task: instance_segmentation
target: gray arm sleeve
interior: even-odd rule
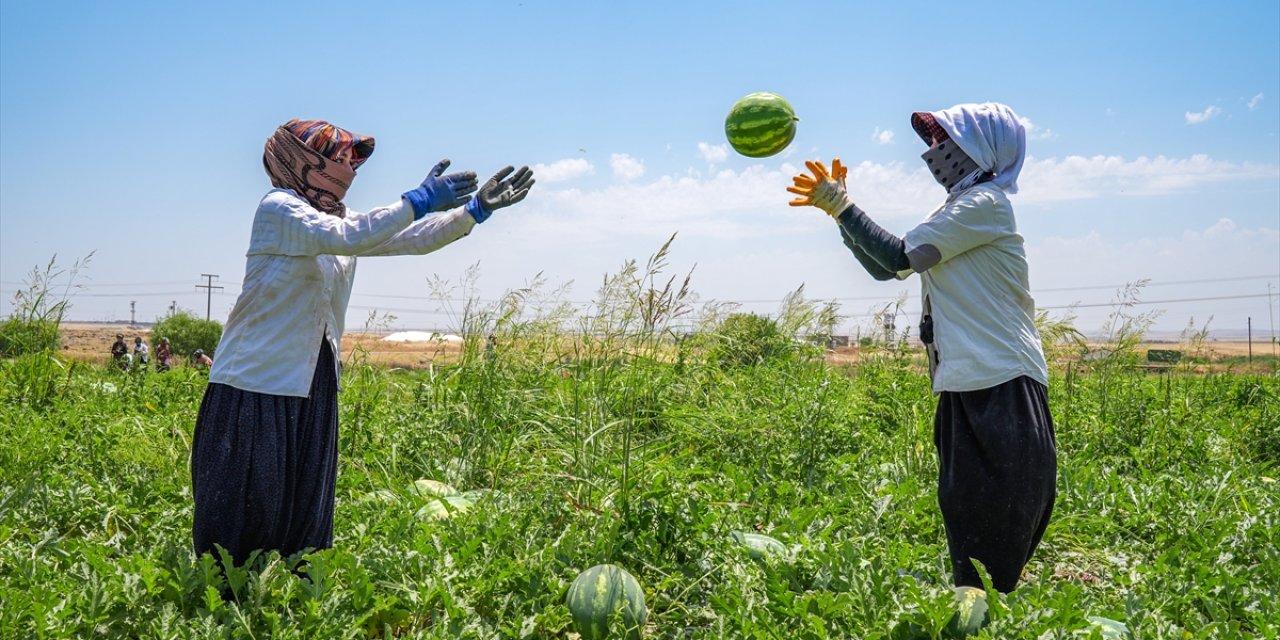
[[[841,236],[845,245],[867,272],[870,275],[877,281],[884,281],[896,278],[896,274],[886,269],[873,259],[852,240],[841,225]]]

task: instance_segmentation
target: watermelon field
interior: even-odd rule
[[[344,366],[335,548],[300,557],[264,556],[224,574],[213,557],[192,557],[188,458],[195,415],[207,380],[197,369],[127,373],[36,353],[0,364],[0,638],[583,638],[565,599],[578,575],[595,565],[612,564],[635,578],[644,599],[644,638],[954,638],[956,609],[934,485],[937,469],[932,440],[933,399],[918,354],[908,343],[867,341],[856,363],[836,365],[794,335],[812,331],[820,306],[797,299],[774,320],[727,319],[690,334],[675,329],[692,308],[688,291],[651,270],[625,270],[602,287],[595,315],[573,315],[514,293],[492,309],[470,309],[460,320],[467,343],[457,360],[414,371],[381,367],[355,353]],[[1061,461],[1055,517],[1017,592],[991,593],[981,638],[1116,638],[1090,616],[1124,622],[1131,638],[1278,638],[1280,626],[1280,379],[1271,371],[1199,367],[1189,360],[1156,375],[1135,366],[1140,354],[1121,349],[1090,363],[1055,355],[1050,389]],[[490,331],[499,338],[492,352],[483,346]]]

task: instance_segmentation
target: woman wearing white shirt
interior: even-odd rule
[[[930,147],[922,156],[935,179],[949,192],[945,202],[901,239],[880,228],[850,200],[845,187],[846,169],[835,159],[830,171],[819,162],[806,162],[813,175],[798,175],[789,191],[801,195],[790,204],[817,206],[836,219],[846,246],[866,271],[878,281],[921,274],[924,310],[919,335],[927,350],[933,390],[939,398],[935,421],[935,444],[939,457],[939,495],[956,585],[983,587],[971,559],[980,561],[990,573],[995,588],[1005,592],[1013,590],[1047,528],[1056,495],[1056,441],[1047,400],[1047,368],[1036,328],[1024,246],[1006,193],[1015,193],[1025,153],[1025,132],[1015,113],[1004,104],[961,104],[942,111],[913,113],[912,126]]]
[[[243,288],[223,333],[196,423],[191,463],[195,509],[192,538],[197,555],[223,547],[239,565],[255,550],[277,550],[283,555],[331,547],[336,472],[340,341],[358,256],[426,254],[465,236],[494,211],[523,200],[534,182],[530,169],[506,167],[477,190],[474,172],[443,173],[450,161],[440,161],[422,184],[390,205],[364,213],[350,211],[341,203],[357,169],[374,150],[374,138],[356,135],[325,122],[293,120],[278,128],[265,145],[264,165],[274,187],[259,204],[252,226]]]

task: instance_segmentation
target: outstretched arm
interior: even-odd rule
[[[937,250],[930,246],[923,246],[907,255],[903,240],[880,227],[855,205],[847,193],[846,184],[847,170],[838,158],[833,161],[830,172],[821,162],[805,161],[813,176],[802,174],[793,178],[794,185],[786,190],[802,196],[791,201],[792,206],[812,205],[821,208],[837,221],[846,245],[871,276],[878,280],[887,280],[909,271],[921,272],[937,264]]]
[[[896,274],[905,271],[923,272],[939,263],[941,259],[940,251],[931,244],[925,244],[908,253],[905,249],[905,241],[880,227],[855,205],[851,205],[838,216],[837,220],[844,235],[883,268]]]

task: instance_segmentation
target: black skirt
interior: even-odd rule
[[[214,551],[214,544],[225,548],[237,564],[243,564],[253,550],[276,550],[285,556],[308,549],[331,548],[337,465],[338,391],[333,353],[327,340],[323,341],[308,398],[279,396],[246,391],[212,382],[206,390],[197,418],[192,447],[191,466],[194,502],[193,542],[196,555]]]
[[[1044,384],[1027,377],[1020,377],[992,388],[969,392],[943,392],[939,398],[935,422],[935,443],[940,461],[938,498],[944,521],[956,585],[983,587],[971,558],[984,564],[996,588],[1005,593],[1014,590],[1024,566],[1029,562],[1048,525],[1056,496],[1057,461],[1054,431]]]

